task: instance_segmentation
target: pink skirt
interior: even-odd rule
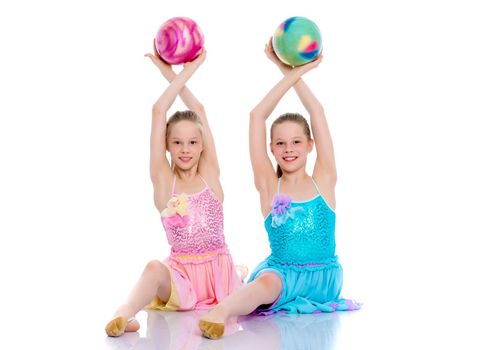
[[[242,285],[231,256],[226,248],[214,252],[210,252],[198,255],[177,255],[173,254],[165,260],[163,262],[170,272],[171,276],[171,292],[168,302],[162,301],[157,295],[154,300],[146,307],[150,309],[168,311],[207,310],[220,302],[227,296]]]

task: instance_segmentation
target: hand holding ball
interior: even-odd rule
[[[314,60],[318,57],[322,49],[322,40],[320,31],[316,24],[307,18],[301,17],[291,17],[279,25],[274,34],[272,42],[274,51],[280,60],[286,64],[292,66],[297,66],[305,64]]]
[[[193,20],[185,17],[174,17],[163,23],[159,29],[155,38],[155,45],[158,55],[166,62],[171,65],[178,64],[182,64],[194,60],[202,51],[204,43],[204,37],[200,28]]]

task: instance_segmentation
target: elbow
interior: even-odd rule
[[[199,116],[204,115],[205,115],[205,109],[203,104],[199,103],[194,107],[194,112],[198,114]]]
[[[156,103],[152,106],[152,115],[154,116],[158,116],[158,117],[162,116],[166,112],[163,107]]]
[[[265,122],[269,116],[270,114],[270,112],[268,112],[261,108],[257,108],[257,107],[251,111],[249,115],[250,117],[250,121],[252,121]]]
[[[251,122],[253,120],[257,120],[259,117],[259,115],[255,109],[251,111],[249,115],[250,117]]]
[[[325,115],[325,111],[323,105],[322,107],[321,103],[318,103],[318,105],[314,107],[311,114],[315,114],[318,115],[323,116]]]

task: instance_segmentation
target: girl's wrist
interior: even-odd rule
[[[161,72],[164,77],[165,77],[167,81],[171,82],[175,77],[176,76],[175,72],[171,71],[164,71],[162,70]]]

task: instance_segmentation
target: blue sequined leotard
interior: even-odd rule
[[[276,312],[299,313],[330,312],[341,310],[353,310],[361,308],[359,304],[351,300],[340,298],[343,279],[343,271],[335,253],[335,228],[336,214],[328,205],[320,193],[317,184],[311,179],[318,193],[314,198],[301,202],[292,201],[285,195],[280,193],[280,180],[279,178],[277,193],[274,199],[272,211],[265,219],[265,226],[270,241],[271,254],[268,258],[258,265],[251,275],[249,283],[265,272],[272,272],[278,275],[282,281],[282,291],[277,300],[271,305],[262,305],[254,313],[267,314]]]

